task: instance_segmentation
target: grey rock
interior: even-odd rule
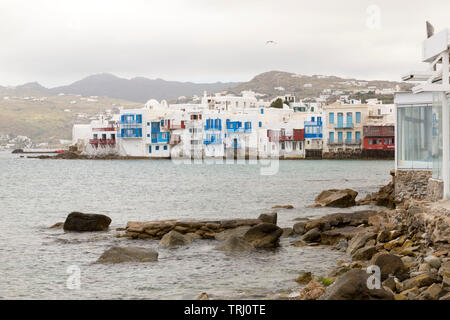
[[[97,263],[113,263],[136,262],[153,262],[158,260],[158,252],[152,249],[136,247],[112,247],[104,252],[97,261]]]
[[[189,244],[191,242],[191,238],[184,235],[176,231],[172,230],[164,235],[160,241],[160,246],[165,247],[170,247],[181,246]]]

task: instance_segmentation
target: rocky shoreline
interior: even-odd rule
[[[393,186],[393,182],[376,192],[356,202],[357,192],[350,189],[340,190],[326,190],[316,197],[313,207],[330,206],[343,208],[367,204],[385,205],[385,210],[364,210],[331,214],[315,219],[301,218],[289,228],[277,227],[277,212],[264,213],[255,219],[245,219],[194,221],[169,220],[140,222],[132,221],[119,231],[118,237],[133,239],[148,239],[159,240],[159,247],[183,246],[195,241],[204,239],[218,241],[215,250],[233,253],[255,250],[273,250],[280,246],[280,237],[289,238],[289,245],[294,247],[313,246],[326,246],[333,250],[338,250],[346,254],[347,258],[337,262],[337,266],[331,270],[325,278],[309,273],[300,274],[296,280],[301,286],[297,289],[278,294],[276,299],[325,300],[382,299],[409,300],[450,300],[450,203],[442,202],[434,203],[410,199],[399,203],[394,200]],[[150,263],[158,260],[158,254],[154,249],[126,246],[110,248],[100,256],[96,263],[111,263],[134,262]],[[99,231],[108,229],[111,219],[103,215],[71,213],[64,223],[56,224],[54,228],[62,227],[67,231]],[[289,205],[273,206],[273,208],[287,210],[293,207]],[[202,294],[203,299],[208,294]]]

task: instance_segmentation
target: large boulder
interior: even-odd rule
[[[271,223],[276,225],[277,223],[277,213],[275,212],[273,213],[264,213],[259,216],[258,219],[265,223]]]
[[[370,275],[365,270],[357,269],[352,269],[341,276],[331,285],[319,299],[320,300],[390,300],[394,299],[393,294],[383,289],[368,289],[367,280]]]
[[[393,254],[387,253],[378,253],[372,257],[371,264],[376,265],[380,268],[381,274],[381,280],[383,281],[387,279],[390,275],[396,277],[402,281],[408,277],[408,270],[399,256]]]
[[[152,249],[136,247],[112,247],[104,252],[97,261],[97,263],[112,263],[135,262],[152,262],[158,260],[158,253]]]
[[[67,217],[65,221],[63,226],[64,230],[69,231],[102,231],[108,229],[109,226],[112,220],[108,216],[100,214],[87,214],[79,212],[71,212]]]
[[[249,229],[244,235],[244,239],[251,244],[256,248],[274,248],[279,246],[279,239],[284,231],[277,226],[273,224],[267,223],[261,223]]]
[[[315,203],[319,206],[336,207],[344,208],[353,206],[356,204],[355,199],[359,193],[355,191],[350,189],[341,189],[343,190],[335,189],[326,190],[321,192],[315,199]]]
[[[330,230],[333,228],[340,228],[348,226],[359,226],[363,224],[367,225],[372,217],[380,214],[379,212],[372,210],[364,210],[347,213],[336,213],[330,214],[320,218],[307,221],[305,228],[305,232],[318,227],[321,231],[325,231]]]
[[[240,227],[229,229],[223,231],[218,233],[215,235],[215,239],[218,240],[222,241],[232,236],[241,237],[243,237],[247,231],[252,227],[249,226],[240,226]]]
[[[217,250],[228,252],[239,252],[248,251],[254,248],[253,247],[253,246],[246,241],[241,237],[238,237],[233,235],[229,237],[215,248]]]
[[[164,235],[160,241],[159,245],[163,247],[170,247],[181,246],[189,244],[191,242],[191,238],[180,233],[176,231],[173,230]]]

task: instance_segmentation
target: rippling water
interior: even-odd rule
[[[292,204],[296,209],[278,211],[279,226],[292,226],[294,218],[320,216],[344,209],[306,208],[322,189],[351,187],[362,195],[375,191],[390,180],[389,172],[394,166],[393,161],[280,161],[278,173],[271,176],[260,175],[260,166],[237,164],[209,165],[205,164],[177,165],[169,161],[88,161],[28,159],[0,151],[0,298],[62,299],[191,299],[205,291],[213,298],[263,298],[298,286],[293,280],[302,271],[311,271],[315,274],[325,274],[330,266],[334,266],[342,254],[322,247],[310,247],[296,248],[288,245],[292,239],[283,239],[278,250],[229,255],[213,249],[216,241],[197,240],[186,247],[171,249],[158,248],[158,242],[151,240],[131,240],[114,237],[116,228],[125,226],[127,221],[178,218],[203,219],[254,218],[278,204]],[[105,265],[92,264],[111,245],[134,245],[156,248],[159,253],[159,261],[154,263]],[[95,233],[65,233],[61,230],[47,229],[56,222],[63,221],[70,211],[77,211],[106,214],[112,218],[111,231]],[[69,290],[66,284],[69,275],[66,268],[75,264],[81,269],[81,289]]]

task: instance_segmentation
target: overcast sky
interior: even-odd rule
[[[420,69],[421,43],[425,36],[425,20],[430,20],[438,31],[450,26],[450,0],[444,0],[307,0],[158,0],[0,0],[0,85],[16,85],[35,80],[48,87],[66,84],[91,74],[107,72],[128,78],[137,76],[199,82],[232,81],[248,81],[256,74],[272,70],[280,70],[309,75],[316,74],[334,75],[364,79],[380,79],[399,80],[400,75],[412,69]],[[271,39],[277,44],[265,44]]]

